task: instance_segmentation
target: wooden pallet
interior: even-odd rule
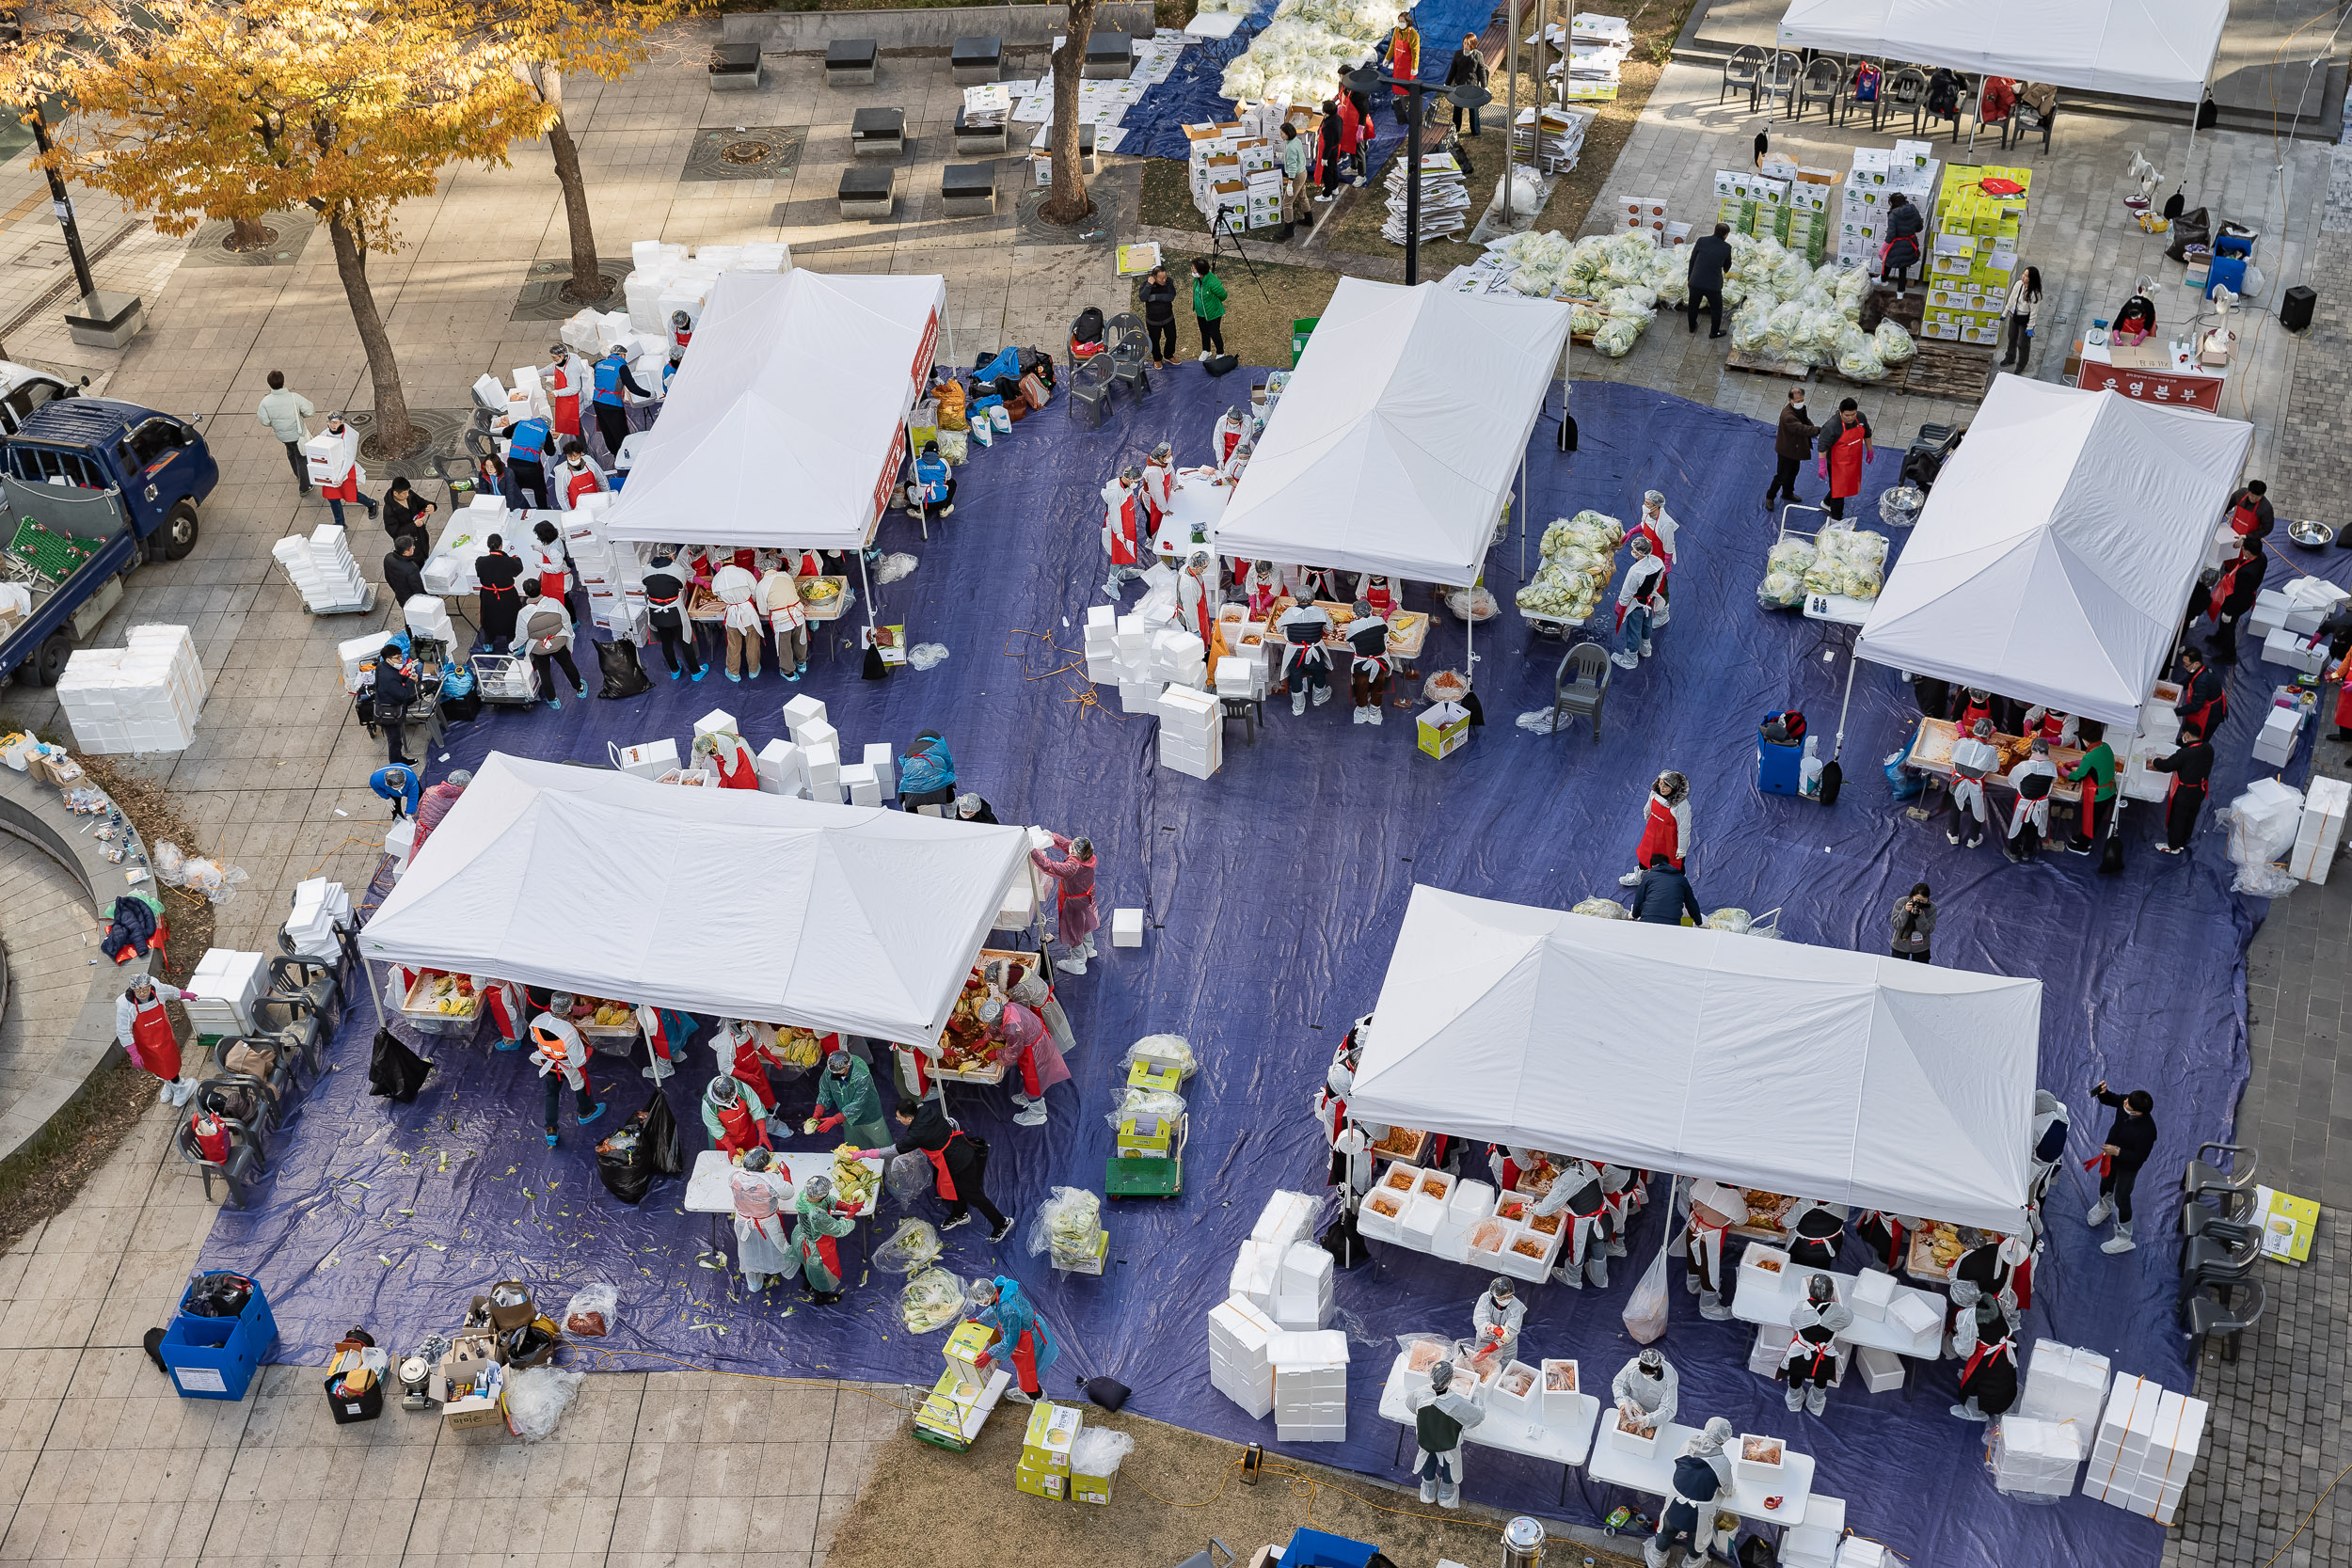
[[[1992,376],[1994,358],[1991,349],[1978,345],[1962,345],[1935,340],[1920,340],[1916,344],[1916,355],[1907,365],[1899,389],[1904,394],[1974,403],[1981,400]]]
[[[1732,369],[1804,381],[1811,376],[1814,368],[1809,364],[1735,350],[1727,355],[1725,364]]]

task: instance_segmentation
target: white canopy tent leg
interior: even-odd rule
[[[1832,760],[1836,760],[1841,751],[1858,661],[1858,633],[1855,646],[1850,650],[1848,676],[1841,704],[1840,713],[1835,736]]]
[[[875,617],[879,608],[874,595],[866,564],[866,551],[862,548],[858,551],[861,583],[864,589],[867,612],[866,616],[869,631],[876,626]]]
[[[1529,504],[1527,479],[1528,467],[1526,456],[1523,452],[1518,477],[1518,494],[1517,504],[1520,515],[1518,576],[1521,586],[1526,582],[1525,555],[1527,541],[1527,508]]]

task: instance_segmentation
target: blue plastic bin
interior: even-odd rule
[[[258,1283],[236,1318],[207,1317],[180,1312],[167,1328],[157,1351],[173,1378],[175,1388],[183,1398],[241,1401],[276,1337],[278,1328]]]
[[[2228,257],[2217,256],[2209,262],[2205,293],[2209,298],[2216,288],[2227,286],[2234,294],[2244,295],[2245,291],[2246,274],[2249,263],[2243,257]]]
[[[1365,1568],[1377,1548],[1373,1545],[1309,1528],[1297,1528],[1279,1560],[1282,1568]]]
[[[1759,738],[1757,744],[1757,784],[1760,791],[1793,796],[1801,795],[1803,744],[1775,744]]]

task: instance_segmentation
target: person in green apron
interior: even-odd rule
[[[854,1219],[833,1211],[834,1188],[830,1177],[818,1174],[803,1185],[796,1200],[797,1221],[791,1239],[802,1266],[804,1281],[818,1305],[830,1305],[840,1300],[844,1275],[836,1242],[854,1228]]]
[[[812,1133],[842,1127],[844,1140],[859,1149],[888,1147],[895,1141],[887,1126],[869,1068],[844,1051],[830,1052],[817,1096],[818,1114],[805,1124],[804,1131]]]
[[[2070,782],[2084,783],[2077,829],[2068,847],[2076,853],[2091,853],[2109,827],[2109,819],[2116,792],[2116,756],[2098,725],[2084,721],[2080,738],[2090,743],[2078,764],[2063,775]]]
[[[1430,1368],[1430,1386],[1408,1395],[1407,1407],[1414,1418],[1416,1440],[1415,1473],[1420,1480],[1420,1499],[1449,1509],[1459,1508],[1463,1452],[1462,1433],[1485,1420],[1486,1411],[1463,1394],[1451,1390],[1454,1369],[1449,1361],[1438,1361]]]

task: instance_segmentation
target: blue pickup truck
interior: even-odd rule
[[[192,422],[133,404],[107,398],[67,395],[33,407],[0,442],[0,679],[12,673],[40,685],[55,685],[78,640],[88,638],[122,595],[122,580],[143,562],[182,559],[194,548],[199,533],[199,507],[218,483],[218,466]],[[29,611],[9,613],[21,600],[6,584],[18,584],[30,593]]]

